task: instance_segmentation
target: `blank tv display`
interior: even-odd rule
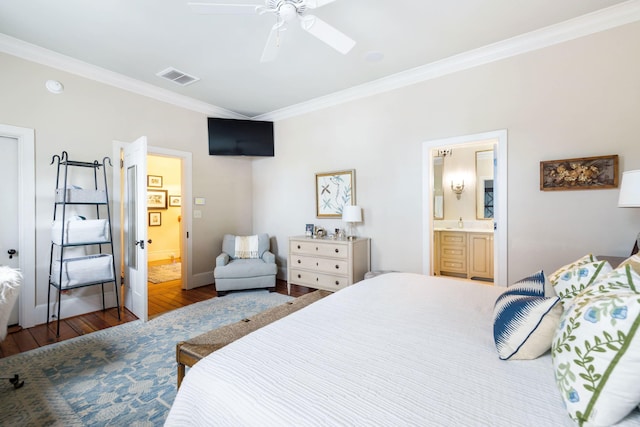
[[[241,156],[274,156],[274,146],[273,123],[274,122],[216,118],[208,118],[209,155],[216,155]]]

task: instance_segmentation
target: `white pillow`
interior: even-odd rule
[[[611,272],[600,280],[582,291],[564,313],[553,339],[552,358],[556,381],[570,416],[578,423],[601,426],[618,423],[640,403],[640,339],[638,330],[640,325],[640,276],[629,266],[623,266]]]
[[[496,299],[493,316],[494,324],[494,340],[500,359],[505,360],[511,360],[534,359],[545,353],[551,346],[551,342],[563,310],[558,297],[544,298],[544,291],[545,280],[544,272],[540,271],[514,284]]]

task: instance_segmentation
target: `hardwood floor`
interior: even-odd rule
[[[0,358],[20,353],[50,344],[129,322],[138,318],[125,308],[121,308],[121,320],[118,320],[117,311],[114,307],[103,311],[99,311],[61,320],[60,325],[60,337],[56,337],[56,322],[52,322],[24,329],[14,327],[9,329],[9,333],[5,339],[0,345]],[[156,284],[149,283],[148,293],[149,301],[148,310],[150,318],[166,312],[217,296],[214,285],[209,285],[189,290],[182,290],[180,279],[168,282]],[[312,289],[292,284],[291,296],[297,297],[312,291]],[[287,295],[286,281],[277,280],[276,292]]]

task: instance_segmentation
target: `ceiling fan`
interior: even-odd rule
[[[263,14],[270,13],[276,16],[276,24],[271,28],[260,62],[272,61],[276,58],[287,24],[297,18],[303,30],[304,30],[343,54],[348,53],[355,44],[355,41],[324,21],[315,16],[306,14],[307,9],[314,9],[336,1],[334,0],[265,0],[265,5],[208,3],[190,2],[189,6],[197,13],[206,14]]]

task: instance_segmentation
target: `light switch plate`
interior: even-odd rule
[[[198,210],[194,210],[193,213],[193,217],[196,218],[202,218],[202,211]]]

